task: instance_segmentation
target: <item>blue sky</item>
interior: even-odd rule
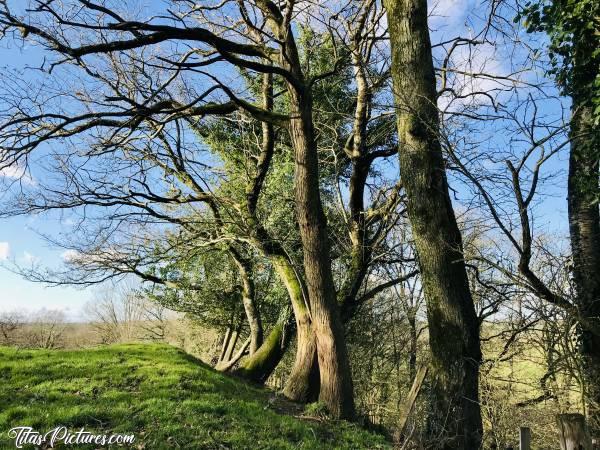
[[[92,298],[93,293],[91,289],[84,290],[67,287],[47,287],[42,284],[28,281],[4,267],[0,267],[0,283],[3,287],[0,299],[0,310],[37,310],[42,308],[63,310],[72,321],[80,319],[82,306]],[[0,236],[0,257],[4,266],[12,266],[13,260],[16,264],[27,266],[33,263],[39,263],[45,265],[56,265],[62,261],[61,255],[62,251],[52,248],[41,238],[36,230],[42,230],[51,234],[55,234],[60,231],[60,225],[57,221],[33,217],[20,217],[8,219],[1,219]]]
[[[65,222],[59,218],[39,217],[19,217],[8,219],[0,219],[0,263],[5,266],[10,266],[14,262],[20,265],[35,263],[44,266],[56,266],[61,264],[63,250],[51,247],[38,233],[57,236],[64,228]],[[0,310],[25,309],[34,310],[43,308],[64,310],[73,321],[81,319],[81,307],[93,297],[95,288],[79,289],[64,287],[47,287],[41,284],[28,281],[11,272],[5,267],[0,267],[0,284],[4,287],[0,299]],[[566,152],[553,159],[549,169],[556,172],[556,176],[548,186],[553,195],[545,199],[540,209],[541,214],[537,225],[562,234],[566,234],[566,214],[565,185]],[[466,18],[477,8],[478,0],[443,0],[438,2],[435,11],[438,16],[431,19],[431,27],[436,30],[431,38],[434,42],[459,34],[464,35],[468,33],[470,26]],[[0,61],[3,61],[3,70],[20,68],[26,65],[35,65],[41,58],[41,52],[34,47],[12,45],[8,42],[0,42]],[[496,59],[497,69],[502,69],[504,61]],[[28,182],[35,182],[35,172],[32,179]]]
[[[93,289],[82,290],[71,287],[49,287],[39,283],[28,281],[10,270],[16,264],[27,267],[32,264],[38,264],[46,266],[55,266],[62,263],[62,250],[51,247],[39,234],[57,235],[64,227],[60,220],[37,216],[0,219],[0,283],[3,287],[0,297],[0,311],[13,310],[25,310],[34,311],[42,308],[63,310],[70,320],[80,320],[82,316],[81,309],[93,296]],[[41,53],[36,47],[27,45],[17,46],[7,41],[0,41],[0,59],[3,69],[19,70],[26,65],[34,65],[39,61]],[[35,176],[26,175],[23,179],[24,184],[34,182]],[[20,174],[16,171],[7,175]],[[5,180],[11,180],[9,175]],[[4,199],[0,195],[0,202]]]

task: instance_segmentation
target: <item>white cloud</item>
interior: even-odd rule
[[[70,249],[65,251],[61,254],[61,258],[67,263],[74,263],[81,259],[82,257],[81,253],[75,250]]]
[[[10,254],[10,244],[7,242],[0,242],[0,261],[9,259]]]
[[[438,99],[438,106],[443,110],[447,109],[454,110],[469,106],[474,106],[490,103],[490,98],[481,93],[485,93],[497,100],[504,90],[512,86],[513,82],[504,78],[510,75],[510,69],[497,52],[494,46],[488,45],[480,45],[476,47],[464,46],[459,47],[453,51],[451,68],[454,72],[449,74],[449,85],[454,91],[454,95],[447,92]],[[455,93],[460,98],[454,98]]]
[[[24,184],[29,185],[36,185],[35,181],[30,174],[23,167],[16,165],[13,165],[0,169],[0,177],[11,180],[18,180]]]
[[[434,2],[429,2],[429,14],[435,17],[439,16],[447,21],[449,20],[454,23],[458,22],[465,16],[465,12],[469,3],[469,0],[439,0]]]

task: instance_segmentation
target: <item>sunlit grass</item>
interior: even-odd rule
[[[272,403],[273,393],[220,374],[177,349],[166,345],[139,345],[101,347],[94,349],[72,351],[20,350],[0,346],[0,448],[14,448],[14,443],[8,439],[7,431],[14,426],[31,426],[41,433],[62,424],[76,431],[82,427],[94,432],[136,434],[135,448],[146,449],[178,448],[217,449],[363,449],[389,448],[389,444],[380,436],[371,434],[357,426],[342,422],[317,422],[303,420],[275,411]]]

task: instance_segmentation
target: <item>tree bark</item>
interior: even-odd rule
[[[296,323],[297,346],[294,364],[286,382],[283,393],[289,399],[300,402],[308,402],[317,400],[319,391],[319,373],[317,357],[316,339],[313,332],[309,308],[305,301],[301,284],[289,259],[283,255],[275,255],[272,259],[275,269],[286,288],[290,297]]]
[[[310,83],[305,80],[300,59],[290,24],[280,11],[273,8],[273,4],[265,1],[258,1],[259,6],[268,17],[268,23],[282,44],[280,59],[281,66],[292,74],[293,81],[286,79],[290,105],[290,118],[289,129],[295,160],[295,189],[296,213],[303,250],[304,269],[313,329],[316,341],[320,380],[319,400],[327,407],[333,417],[353,419],[355,413],[354,406],[352,378],[343,329],[339,315],[335,288],[331,266],[326,217],[324,213],[320,193],[318,151],[316,144],[312,113],[312,97]]]
[[[290,87],[290,94],[292,107],[290,129],[295,155],[295,191],[297,218],[300,228],[300,234],[303,246],[304,268],[309,298],[313,329],[315,333],[320,377],[320,387],[319,400],[324,403],[333,417],[354,418],[354,408],[352,380],[343,330],[337,305],[337,300],[331,267],[326,219],[322,206],[319,188],[319,170],[317,148],[314,139],[312,116],[312,99],[309,91],[299,92]]]
[[[592,450],[592,443],[584,416],[580,414],[562,414],[557,416],[557,420],[559,431],[559,440],[561,450]]]
[[[574,97],[570,132],[571,144],[568,179],[568,209],[571,243],[573,258],[573,274],[577,293],[576,302],[580,314],[587,324],[580,326],[580,352],[583,359],[586,393],[590,423],[595,432],[600,431],[600,217],[598,203],[598,188],[599,178],[598,161],[600,149],[597,144],[600,140],[598,131],[594,129],[591,106],[587,106]]]
[[[232,247],[229,251],[238,269],[242,282],[242,300],[250,331],[250,339],[249,354],[252,356],[263,343],[263,328],[262,323],[255,299],[255,287],[252,275],[251,263],[243,257]]]
[[[290,333],[289,326],[291,318],[291,309],[288,305],[282,312],[279,319],[259,349],[243,363],[237,373],[247,379],[260,383],[266,382],[279,363],[289,344],[290,338]]]
[[[478,390],[479,367],[481,360],[479,325],[470,291],[462,253],[462,239],[457,225],[448,191],[448,187],[439,137],[439,119],[436,104],[436,85],[427,20],[427,0],[386,0],[392,58],[392,76],[396,103],[401,177],[407,196],[407,210],[416,246],[427,307],[430,347],[432,355],[431,373],[432,383],[428,430],[438,449],[478,449],[481,445],[482,426]]]

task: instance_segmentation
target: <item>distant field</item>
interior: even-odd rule
[[[60,322],[55,324],[33,323],[24,323],[16,330],[12,332],[8,340],[0,334],[0,346],[7,346],[33,349],[38,348],[49,348],[69,350],[84,349],[106,344],[141,343],[154,343],[161,342],[170,344],[205,361],[209,361],[215,352],[213,346],[217,338],[217,333],[212,329],[201,327],[189,320],[180,317],[166,320],[162,323],[164,334],[160,339],[153,339],[148,336],[147,329],[151,329],[156,323],[142,321],[122,323],[118,326],[120,333],[108,336],[102,333],[97,324],[91,323]]]
[[[100,434],[122,433],[135,435],[136,440],[132,448],[141,449],[185,448],[204,449],[379,449],[392,447],[383,437],[344,422],[333,423],[297,418],[298,408],[275,396],[272,392],[254,387],[216,372],[178,349],[164,344],[129,344],[82,350],[24,350],[0,346],[0,449],[16,448],[6,432],[14,426],[30,426],[41,432],[63,425],[75,431],[81,428]],[[74,448],[100,448],[91,444]]]

